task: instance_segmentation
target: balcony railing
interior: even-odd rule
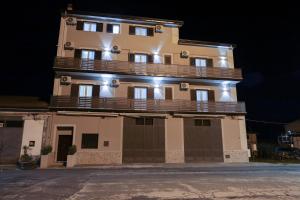
[[[53,96],[51,100],[50,107],[54,109],[71,110],[89,110],[108,111],[131,112],[166,112],[201,113],[231,113],[236,114],[246,113],[245,106],[244,102],[200,102],[185,100],[146,100],[140,99],[116,98],[107,98],[81,97],[59,96]]]
[[[240,69],[225,68],[217,67],[199,67],[180,65],[151,64],[147,63],[136,63],[124,61],[118,61],[96,60],[81,59],[66,57],[57,57],[55,61],[54,68],[59,69],[67,70],[86,71],[107,73],[111,73],[133,75],[153,76],[172,77],[200,78],[209,79],[242,80],[242,74]]]

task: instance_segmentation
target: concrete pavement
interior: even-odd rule
[[[247,164],[185,164],[135,165],[82,167],[73,169],[56,169],[24,171],[16,170],[5,170],[0,173],[0,199],[43,199],[47,200],[54,199],[66,199],[70,200],[87,199],[137,200],[180,199],[196,200],[197,199],[215,200],[232,199],[247,199],[256,200],[275,199],[296,200],[300,199],[300,165],[291,164],[287,165],[275,164],[257,164],[253,163]]]

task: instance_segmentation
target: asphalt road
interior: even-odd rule
[[[300,200],[300,165],[260,164],[191,164],[189,165],[137,165],[106,167],[83,168],[67,169],[56,169],[23,171],[11,169],[0,172],[0,199],[21,199],[40,200],[61,199],[76,200],[80,199],[89,200],[103,199],[120,200],[157,200],[162,199],[173,200],[178,199],[195,200],[199,199],[204,200],[218,200],[241,199],[262,200],[269,199]]]

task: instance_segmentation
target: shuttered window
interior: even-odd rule
[[[118,24],[107,24],[107,33],[119,34],[120,32],[120,25]]]
[[[133,26],[129,26],[129,34],[131,35],[146,36],[154,36],[154,28],[148,27]]]
[[[213,59],[209,58],[203,58],[195,57],[191,57],[190,60],[190,64],[191,66],[202,67],[213,67]]]

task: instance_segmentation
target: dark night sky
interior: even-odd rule
[[[138,1],[130,3],[126,1],[119,2],[115,1],[101,1],[79,0],[73,2],[78,10],[161,18],[183,20],[185,24],[180,31],[180,38],[198,40],[233,43],[237,45],[234,54],[236,67],[243,69],[244,80],[238,86],[238,97],[240,101],[245,101],[248,113],[246,117],[250,119],[285,122],[300,118],[300,22],[299,7],[294,5],[264,5],[260,4],[252,5],[243,2],[237,9],[231,5],[221,5],[216,1],[209,4],[195,4],[196,1],[185,1],[181,3],[164,4],[153,1]],[[60,10],[65,8],[68,1],[64,0],[58,1],[36,1],[39,3],[26,3],[7,6],[7,11],[13,8],[10,14],[20,19],[6,25],[9,31],[5,32],[5,43],[9,45],[7,49],[6,62],[2,63],[0,79],[1,88],[0,95],[12,95],[39,96],[47,100],[52,91],[53,74],[52,69],[53,61],[56,51],[56,46],[58,38]],[[247,124],[254,129],[260,129],[262,125],[254,124]],[[2,10],[6,9],[3,5]]]

